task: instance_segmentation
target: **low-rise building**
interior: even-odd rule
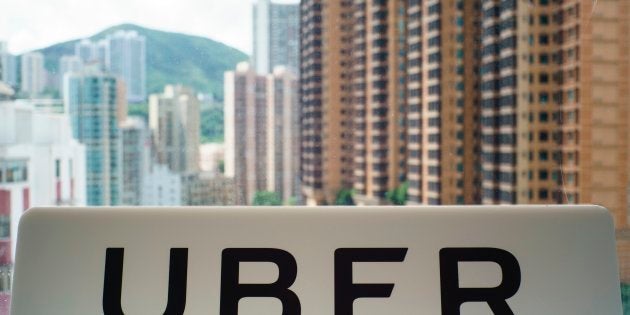
[[[236,205],[236,188],[234,179],[216,175],[211,172],[202,172],[182,176],[182,205],[191,206],[225,206]]]
[[[167,165],[155,164],[150,167],[149,172],[143,179],[142,195],[141,204],[144,206],[178,206],[182,205],[181,200],[182,196],[181,192],[182,188],[181,183],[181,176],[177,173],[172,172]]]
[[[38,206],[54,206],[59,205],[82,206],[86,205],[86,147],[73,138],[68,114],[54,112],[47,108],[38,108],[28,101],[0,101],[0,274],[11,268],[16,244],[18,224],[21,215],[31,207]],[[4,282],[0,278],[0,292]]]

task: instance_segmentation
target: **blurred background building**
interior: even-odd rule
[[[118,119],[117,81],[116,77],[103,73],[95,67],[79,73],[67,75],[64,88],[65,112],[70,115],[73,137],[86,146],[86,162],[87,205],[95,206],[113,206],[121,204],[122,174],[122,145]]]
[[[148,175],[151,164],[151,141],[150,132],[144,120],[139,117],[129,117],[120,124],[120,130],[122,141],[122,171],[123,175],[122,186],[122,196],[121,201],[123,205],[142,205],[142,191],[145,177]]]
[[[168,165],[171,171],[183,173],[199,171],[199,149],[200,141],[199,102],[192,90],[182,86],[173,86],[169,85],[165,87],[164,93],[151,95],[149,101],[149,126],[152,132],[157,161],[158,163]]]
[[[226,72],[224,82],[225,94],[225,176],[235,179],[236,187],[236,200],[238,204],[250,204],[256,192],[267,190],[267,172],[266,167],[267,145],[267,101],[266,76],[258,75],[249,63],[239,63],[234,71]]]
[[[299,27],[300,13],[298,4],[276,3],[269,0],[258,0],[253,6],[253,26],[254,43],[253,62],[256,73],[263,75],[270,74],[276,66],[284,66],[297,75],[299,67]]]
[[[39,108],[29,101],[21,100],[11,100],[12,92],[4,83],[0,82],[0,117],[3,117],[3,122],[0,126],[0,290],[5,291],[9,283],[2,277],[9,274],[14,260],[19,220],[22,214],[31,207],[40,206],[85,206],[87,201],[86,192],[86,147],[73,138],[69,115],[46,108]]]

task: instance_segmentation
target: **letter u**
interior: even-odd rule
[[[124,248],[107,248],[106,253],[103,299],[103,307],[104,315],[124,315],[121,304],[124,252]],[[163,314],[166,315],[183,315],[186,303],[187,276],[188,252],[188,248],[171,248],[170,253],[169,282],[168,289],[168,299],[166,309]]]

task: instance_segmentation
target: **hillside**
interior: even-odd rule
[[[199,92],[212,93],[221,100],[223,96],[223,72],[233,69],[237,63],[248,59],[247,55],[240,51],[218,42],[202,37],[162,31],[150,29],[131,24],[123,24],[106,29],[90,38],[96,40],[103,38],[107,35],[118,30],[133,30],[146,37],[147,63],[147,89],[150,94],[162,91],[164,85],[180,83],[192,87]],[[58,61],[61,56],[74,54],[74,45],[79,39],[57,44],[40,50],[45,56],[46,69],[51,72],[56,72],[58,67]]]

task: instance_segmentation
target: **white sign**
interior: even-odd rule
[[[333,207],[306,208],[294,207],[188,208],[79,208],[32,209],[24,216],[20,224],[13,293],[12,315],[86,314],[127,315],[189,314],[244,315],[355,315],[414,314],[470,315],[485,314],[594,315],[621,314],[620,286],[612,220],[607,210],[593,206],[520,206],[516,207],[372,207],[341,208]]]

